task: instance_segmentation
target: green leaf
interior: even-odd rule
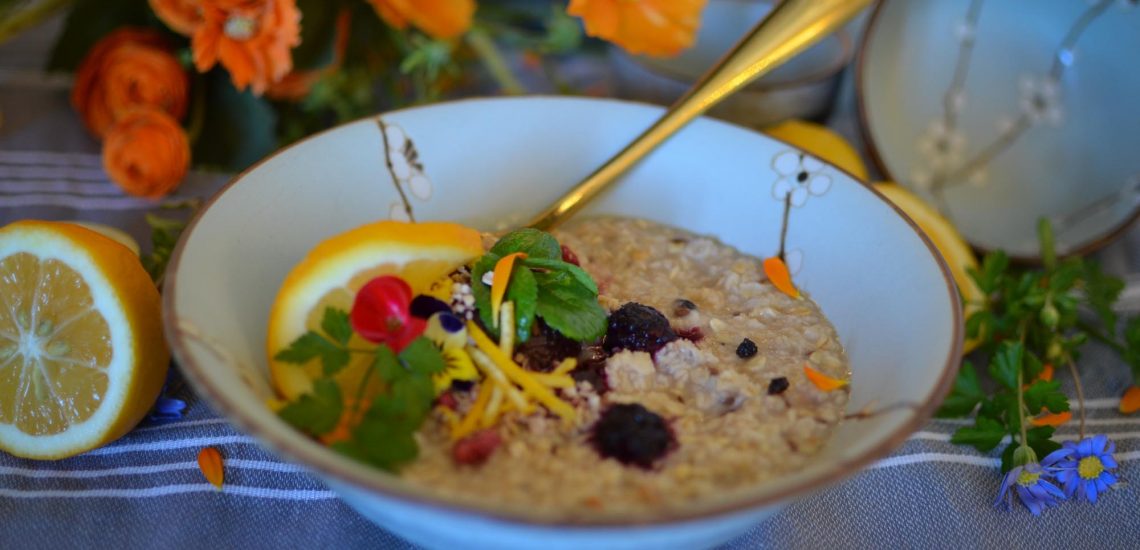
[[[376,348],[375,359],[373,365],[382,381],[388,384],[392,384],[408,374],[401,364],[395,352],[388,345],[381,345]]]
[[[46,69],[50,71],[75,71],[87,53],[101,38],[120,27],[127,26],[148,26],[158,29],[165,29],[152,15],[146,0],[77,0],[65,20],[62,32],[56,41],[49,58]]]
[[[418,447],[414,438],[414,432],[408,431],[404,426],[394,425],[385,419],[371,418],[367,416],[353,431],[353,439],[349,442],[343,442],[334,446],[335,450],[361,461],[390,472],[397,472],[399,467],[414,460],[418,455]]]
[[[1111,335],[1116,334],[1117,326],[1117,316],[1112,307],[1119,297],[1124,287],[1123,280],[1108,275],[1103,272],[1097,262],[1088,259],[1084,264],[1084,291],[1087,302],[1100,319],[1105,333]]]
[[[494,267],[501,258],[498,254],[488,252],[481,257],[474,264],[472,268],[471,287],[476,307],[483,325],[490,336],[497,340],[500,335],[494,325],[491,311],[490,286],[482,282],[483,276],[489,272],[493,272]]]
[[[1043,409],[1047,409],[1050,413],[1057,413],[1069,411],[1070,407],[1067,396],[1060,389],[1060,383],[1056,381],[1037,381],[1024,392],[1024,401],[1029,414],[1034,415]]]
[[[1023,365],[1024,347],[1020,342],[1004,341],[999,347],[991,361],[989,368],[989,372],[992,377],[1006,388],[1013,390],[1017,388],[1018,374]]]
[[[577,282],[595,294],[599,293],[596,283],[590,275],[580,267],[570,263],[560,260],[533,258],[527,257],[522,263],[528,267],[566,273],[573,277]]]
[[[352,335],[354,333],[349,320],[349,312],[331,307],[327,307],[322,318],[321,327],[322,329],[333,341],[346,346]]]
[[[398,356],[406,372],[430,376],[430,375],[443,372],[446,368],[445,360],[437,347],[427,338],[422,336],[410,342]]]
[[[311,70],[325,67],[333,62],[336,36],[336,23],[340,9],[335,3],[327,0],[297,0],[297,6],[302,13],[301,28],[301,43],[292,52],[294,70]]]
[[[1028,430],[1027,435],[1028,443],[1040,459],[1043,459],[1051,453],[1061,448],[1063,445],[1051,439],[1056,431],[1052,426],[1043,426]]]
[[[1006,434],[1006,430],[1000,423],[986,417],[977,417],[974,426],[962,427],[952,435],[951,442],[960,445],[969,445],[984,453],[991,451],[998,445]]]
[[[516,265],[513,269],[508,289],[506,295],[506,299],[514,303],[516,330],[516,338],[519,343],[527,341],[531,334],[536,314],[538,290],[538,283],[530,269],[522,265]]]
[[[303,395],[295,401],[288,404],[278,412],[278,416],[291,425],[300,430],[312,435],[321,435],[327,433],[335,428],[342,414],[343,408],[343,401],[341,392],[337,383],[331,379],[323,378],[314,381],[312,393]]]
[[[553,6],[546,21],[546,33],[538,47],[539,52],[545,54],[561,54],[573,52],[578,49],[582,41],[582,28],[580,23],[574,18],[570,16],[562,9]]]
[[[320,358],[324,375],[329,376],[336,374],[348,364],[350,357],[348,350],[341,347],[314,331],[309,331],[294,341],[285,349],[279,352],[274,356],[275,360],[293,364],[303,365],[315,358]]]
[[[1005,272],[1009,265],[1009,258],[1005,253],[999,250],[987,254],[983,259],[980,270],[968,269],[968,272],[978,285],[983,292],[988,295],[1001,290],[1001,281]]]
[[[1128,363],[1131,368],[1133,376],[1134,384],[1140,384],[1140,315],[1130,319],[1125,326],[1124,333],[1124,347],[1123,358]]]
[[[530,228],[523,228],[511,232],[499,239],[489,252],[501,257],[516,252],[522,252],[527,254],[528,258],[543,259],[561,259],[561,247],[555,238],[546,232]]]
[[[234,171],[241,171],[266,156],[276,148],[276,113],[265,99],[255,96],[248,90],[239,93],[232,85],[227,74],[222,69],[214,69],[208,76],[205,90],[195,90],[195,93],[206,93],[208,105],[200,134],[194,145],[193,156],[196,164],[203,165]]]
[[[578,287],[558,287],[550,288],[544,287],[540,280],[537,307],[537,313],[548,325],[572,340],[583,342],[591,342],[603,336],[607,328],[607,312],[598,304],[596,296]]]
[[[978,375],[973,365],[967,361],[960,368],[951,392],[941,406],[937,413],[938,417],[964,417],[973,411],[985,396],[981,388]]]

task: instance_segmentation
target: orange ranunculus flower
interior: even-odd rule
[[[645,54],[655,56],[673,56],[691,45],[695,39],[700,21],[700,14],[707,0],[571,0],[566,12],[582,19],[588,35],[611,41],[633,54]]]
[[[346,9],[339,12],[335,25],[333,59],[324,67],[307,70],[294,70],[278,81],[270,85],[264,94],[271,99],[287,101],[299,101],[307,96],[316,82],[339,69],[343,61],[347,49],[351,22],[350,12]]]
[[[441,39],[454,38],[464,33],[470,27],[475,8],[475,0],[369,0],[380,17],[391,26],[397,29],[404,29],[410,23],[433,37]]]
[[[292,68],[291,49],[300,43],[300,13],[294,0],[200,0],[204,21],[193,34],[191,45],[195,65],[200,72],[208,71],[219,61],[229,72],[234,85],[240,90],[250,87],[254,94],[260,95],[273,83],[282,79]]]
[[[187,136],[177,121],[162,110],[144,107],[130,111],[122,116],[108,129],[103,146],[103,165],[108,176],[128,194],[153,199],[159,198],[171,192],[180,184],[188,169],[190,160],[190,148]]]
[[[147,0],[156,16],[172,30],[185,36],[191,36],[202,22],[202,13],[199,0]]]
[[[78,68],[70,100],[94,136],[102,138],[110,125],[127,110],[143,106],[152,106],[163,110],[178,120],[184,115],[187,107],[189,82],[186,72],[169,51],[163,37],[155,31],[130,28],[123,28],[109,34],[98,42],[87,55]]]

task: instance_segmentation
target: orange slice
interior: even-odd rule
[[[137,424],[153,404],[164,383],[170,357],[162,335],[159,294],[134,252],[121,244],[92,230],[66,223],[22,221],[0,228],[0,449],[26,458],[53,459],[79,454],[117,439]]]
[[[275,389],[282,398],[292,400],[312,390],[312,380],[321,376],[321,367],[317,360],[303,366],[273,360],[275,355],[309,330],[318,330],[326,308],[333,307],[350,312],[356,292],[366,283],[377,276],[389,274],[396,275],[408,282],[415,294],[425,293],[433,283],[484,252],[480,234],[475,230],[451,223],[437,222],[417,223],[383,221],[365,225],[325,240],[316,246],[285,278],[270,312],[267,342],[271,377]],[[356,387],[369,362],[363,354],[355,354],[354,361],[336,376],[343,389]],[[354,335],[349,347],[362,347],[371,345]]]

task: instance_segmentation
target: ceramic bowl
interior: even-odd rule
[[[854,49],[850,35],[845,29],[841,29],[725,100],[709,112],[711,116],[755,128],[762,128],[790,118],[814,119],[825,115],[832,104],[839,86],[841,73],[853,57]],[[671,59],[629,55],[617,47],[610,48],[617,85],[623,96],[665,105],[671,104],[680,97],[730,49],[748,31],[771,10],[774,2],[765,0],[710,0],[702,11],[701,26],[693,46]]]
[[[1127,1],[1004,0],[1000,2],[964,2],[944,0],[887,0],[879,4],[865,33],[856,75],[863,130],[874,160],[883,173],[933,202],[954,221],[966,239],[978,249],[1001,249],[1026,260],[1037,256],[1036,220],[1048,217],[1054,225],[1059,252],[1084,253],[1104,244],[1136,218],[1140,201],[1140,133],[1140,103],[1134,100],[1140,81],[1133,54],[1140,50],[1140,11]]]
[[[264,404],[271,395],[264,348],[268,311],[285,274],[320,240],[400,210],[396,185],[402,185],[419,220],[453,220],[490,230],[522,223],[610,156],[661,114],[659,107],[605,100],[529,97],[462,101],[389,113],[330,130],[274,154],[238,177],[207,204],[182,237],[168,272],[164,294],[166,330],[177,360],[195,388],[240,430],[257,438],[266,448],[313,471],[365,517],[416,543],[439,548],[695,548],[709,546],[739,535],[792,498],[825,488],[883,456],[924,423],[948,389],[960,358],[961,326],[959,299],[949,274],[928,241],[890,203],[851,176],[762,135],[718,121],[697,119],[579,215],[615,214],[642,217],[714,235],[748,253],[764,258],[776,253],[784,212],[784,194],[793,194],[787,231],[787,258],[796,280],[833,322],[850,356],[853,377],[849,411],[889,408],[888,412],[842,423],[816,461],[801,471],[728,500],[697,502],[681,511],[632,522],[617,516],[588,521],[541,517],[491,501],[461,504],[330,451],[287,426]],[[427,176],[391,178],[384,162],[385,136],[389,147],[400,151],[405,136],[413,137]]]

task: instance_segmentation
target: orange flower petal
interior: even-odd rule
[[[787,295],[793,298],[800,298],[800,293],[793,283],[787,266],[783,260],[777,256],[768,258],[763,261],[763,269],[770,282],[778,289]]]
[[[826,392],[830,392],[841,388],[847,386],[849,382],[843,379],[832,378],[814,369],[805,363],[803,367],[806,377],[820,390]]]
[[[1057,427],[1069,421],[1072,417],[1072,413],[1068,411],[1064,412],[1051,414],[1046,414],[1030,419],[1030,424],[1036,426],[1048,426]]]
[[[493,271],[493,275],[491,295],[492,321],[493,325],[497,327],[499,323],[499,311],[509,283],[514,264],[517,259],[525,259],[527,254],[520,252],[516,252],[508,255],[500,259],[496,264]]]
[[[1132,414],[1140,410],[1140,386],[1134,385],[1127,389],[1122,398],[1120,403],[1119,410],[1122,414]]]
[[[221,453],[215,447],[206,447],[201,450],[197,458],[200,470],[208,482],[212,483],[217,489],[222,490],[224,477],[223,460]]]
[[[571,0],[566,13],[581,18],[587,34],[613,42],[633,54],[645,54],[655,56],[674,56],[694,42],[700,21],[700,14],[707,0]]]

